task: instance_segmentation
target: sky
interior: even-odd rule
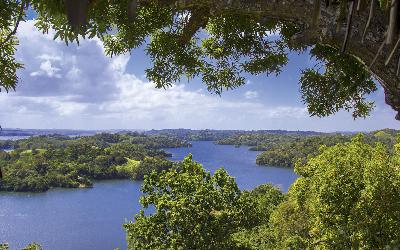
[[[312,65],[312,61],[307,53],[301,54],[290,54],[290,61],[278,77],[262,75],[256,76],[247,75],[246,85],[234,90],[225,92],[220,96],[208,93],[204,85],[198,79],[180,82],[167,89],[157,89],[145,78],[145,69],[151,64],[143,48],[139,48],[128,54],[110,58],[105,55],[101,41],[95,39],[82,41],[79,46],[74,44],[67,46],[61,41],[54,41],[52,32],[44,35],[35,28],[33,19],[20,24],[18,32],[20,42],[16,55],[17,59],[24,63],[24,68],[18,72],[20,80],[15,92],[0,93],[0,122],[2,127],[13,128],[68,129],[155,129],[169,128],[214,129],[243,129],[247,130],[270,129],[327,131],[367,131],[385,128],[400,129],[400,123],[394,119],[396,113],[384,103],[384,96],[382,87],[368,98],[374,101],[376,106],[371,116],[365,119],[353,120],[351,113],[341,112],[327,118],[310,117],[299,93],[299,80],[301,70]]]

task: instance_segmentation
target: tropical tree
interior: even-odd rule
[[[139,200],[145,209],[135,216],[135,221],[123,225],[127,231],[128,249],[232,249],[235,245],[231,235],[241,229],[249,228],[258,220],[254,202],[247,195],[242,195],[233,178],[229,176],[225,170],[219,169],[212,175],[199,164],[193,161],[190,154],[182,163],[168,171],[164,171],[159,174],[155,172],[145,178],[142,188],[144,196]],[[154,213],[148,214],[152,209]]]
[[[289,51],[302,51],[308,49],[318,62],[315,67],[304,69],[300,80],[302,97],[311,115],[326,116],[343,109],[351,111],[354,117],[365,117],[374,106],[365,96],[377,89],[371,77],[375,76],[385,90],[385,100],[395,111],[400,111],[400,90],[398,86],[400,69],[398,30],[398,0],[319,0],[309,1],[287,0],[224,0],[220,1],[200,0],[177,1],[173,0],[124,0],[118,1],[96,0],[5,0],[0,3],[0,87],[7,91],[15,88],[18,80],[16,72],[23,65],[13,57],[18,41],[16,35],[19,23],[24,20],[28,10],[36,11],[36,26],[45,33],[51,29],[55,31],[55,39],[64,40],[67,44],[85,38],[98,37],[103,43],[107,54],[111,56],[127,53],[140,46],[144,46],[153,64],[146,70],[147,78],[155,83],[158,88],[165,88],[184,78],[200,78],[211,92],[218,94],[227,89],[235,88],[245,84],[245,74],[279,74],[287,63]]]
[[[400,173],[399,175],[400,144],[395,145],[395,150],[392,155],[382,144],[377,143],[374,147],[364,143],[360,137],[356,137],[351,142],[339,144],[329,148],[325,147],[321,148],[321,154],[311,159],[304,165],[297,165],[295,169],[301,176],[292,186],[288,194],[288,199],[277,207],[271,217],[271,227],[277,244],[276,248],[281,249],[290,246],[299,248],[332,249],[397,249],[400,245]]]

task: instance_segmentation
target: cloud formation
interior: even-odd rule
[[[259,95],[257,91],[247,91],[244,93],[244,97],[247,99],[254,99],[258,98]]]
[[[246,129],[316,129],[309,125],[315,122],[315,118],[309,118],[305,107],[300,104],[296,106],[268,106],[262,102],[259,92],[252,90],[244,91],[240,98],[232,99],[221,97],[198,91],[191,91],[183,85],[175,85],[166,90],[156,89],[152,83],[143,80],[132,73],[128,67],[130,56],[126,55],[110,58],[105,56],[101,42],[97,39],[82,41],[79,47],[75,45],[66,46],[63,41],[54,41],[52,32],[44,35],[34,27],[34,20],[21,23],[19,33],[20,45],[17,52],[17,58],[25,64],[25,68],[19,72],[21,82],[14,93],[0,93],[0,121],[4,127],[41,128],[107,129],[114,128],[176,128],[180,127],[193,128]]]

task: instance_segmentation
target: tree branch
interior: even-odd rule
[[[341,52],[343,54],[345,52],[352,27],[352,20],[354,8],[354,0],[350,2],[348,18],[347,19],[346,32],[344,40],[342,45]]]
[[[387,38],[387,44],[392,44],[394,40],[397,33],[397,26],[398,8],[398,0],[392,0],[390,10],[389,24]]]
[[[128,2],[128,17],[130,21],[132,21],[136,18],[138,5],[138,1],[136,0],[132,0]]]
[[[203,28],[207,24],[209,15],[209,10],[203,9],[198,9],[192,11],[188,22],[186,26],[183,28],[181,37],[180,37],[179,41],[181,45],[186,45],[200,28]]]
[[[367,31],[371,23],[373,15],[374,15],[375,0],[371,0],[371,2],[369,14],[367,22],[364,30],[363,33],[361,41],[361,43],[364,43],[365,38],[366,34]]]
[[[371,63],[369,67],[371,69],[374,64],[376,61],[379,55],[383,49],[385,44],[386,44],[386,39],[384,39],[384,40],[381,44],[376,54]]]
[[[312,28],[315,29],[318,27],[320,17],[321,13],[321,0],[315,0],[314,5],[314,10],[312,24]]]
[[[19,24],[22,20],[24,15],[24,10],[25,6],[29,4],[29,0],[22,0],[21,3],[20,11],[16,21],[14,29],[10,32],[2,43],[0,43],[0,47],[7,43],[16,33],[18,29]]]
[[[396,43],[389,56],[385,62],[385,66],[387,66],[390,62],[394,54],[398,48],[398,47],[400,44],[400,36]]]

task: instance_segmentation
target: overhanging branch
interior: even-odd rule
[[[19,25],[19,23],[23,20],[24,14],[25,5],[26,7],[29,3],[29,0],[22,0],[21,3],[19,14],[16,20],[14,28],[7,36],[4,41],[3,40],[1,44],[0,42],[0,47],[1,47],[9,41],[16,33],[18,29]]]

